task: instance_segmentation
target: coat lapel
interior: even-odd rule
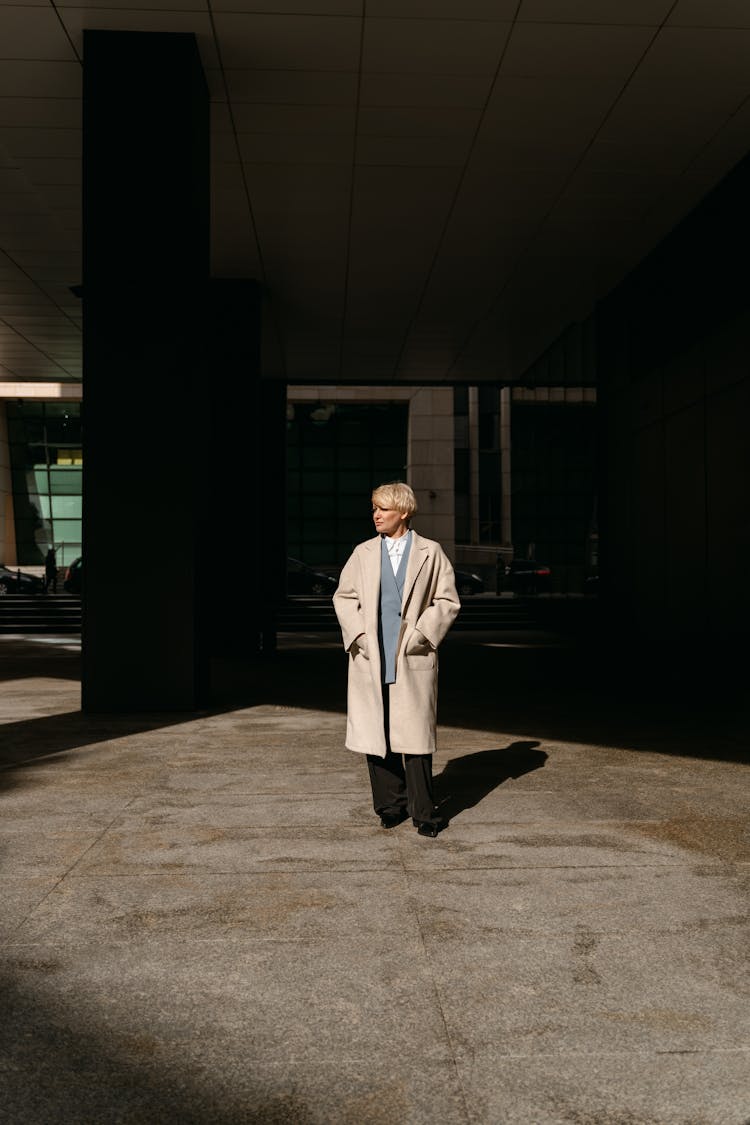
[[[428,547],[417,533],[412,530],[412,538],[403,590],[402,606],[404,610],[408,604],[414,585],[428,555]]]
[[[379,535],[366,542],[364,577],[365,588],[363,600],[366,612],[366,624],[377,633],[381,569],[381,539]]]

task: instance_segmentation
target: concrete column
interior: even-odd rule
[[[276,611],[285,594],[286,527],[285,510],[286,387],[283,381],[262,381],[260,370],[262,306],[261,286],[257,281],[241,279],[211,279],[210,286],[211,375],[206,381],[206,403],[210,405],[210,456],[206,459],[210,484],[206,552],[220,564],[206,585],[212,656],[246,656],[275,648]]]
[[[475,385],[468,388],[469,428],[470,493],[470,543],[477,546],[480,541],[479,474],[479,404],[478,389]]]
[[[11,566],[17,563],[10,457],[7,426],[7,417],[5,403],[0,400],[0,564]]]
[[[259,403],[260,286],[255,281],[239,279],[212,279],[209,288],[209,317],[211,368],[207,373],[203,396],[205,407],[205,469],[208,479],[207,509],[203,523],[206,555],[212,558],[204,587],[204,610],[210,623],[211,656],[255,653],[260,647],[259,600],[249,594],[260,589],[261,565],[257,528],[261,522],[259,508],[263,492],[259,479],[258,438],[263,429]]]
[[[512,480],[511,473],[512,469],[511,460],[511,389],[503,386],[500,390],[499,435],[501,485],[501,546],[512,548],[512,529],[511,486]]]
[[[207,577],[206,515],[209,505],[204,374],[209,241],[208,93],[193,35],[88,31],[84,32],[83,159],[84,429],[86,445],[83,514],[85,572],[83,614],[83,706],[90,711],[192,710],[206,700],[208,669],[207,618],[200,594]],[[140,388],[137,398],[128,389],[133,383]]]
[[[455,521],[453,392],[451,387],[435,389],[425,388],[416,389],[410,399],[407,460],[407,479],[415,493],[419,509],[413,525],[419,533],[439,541],[450,558],[455,559]]]

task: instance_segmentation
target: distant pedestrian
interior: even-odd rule
[[[48,594],[50,585],[52,587],[52,592],[56,594],[57,586],[57,567],[56,552],[54,548],[50,548],[47,553],[45,559],[45,571],[44,592]]]

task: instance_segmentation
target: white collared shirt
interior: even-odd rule
[[[399,566],[407,545],[411,531],[410,529],[403,536],[391,538],[384,536],[387,549],[394,575],[398,572]]]

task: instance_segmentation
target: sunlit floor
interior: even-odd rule
[[[631,694],[621,682],[608,692],[598,662],[551,636],[461,636],[447,641],[442,658],[438,798],[449,825],[435,841],[419,837],[409,822],[385,832],[372,812],[364,762],[344,749],[344,656],[330,637],[284,638],[278,656],[256,666],[219,666],[221,710],[197,716],[83,717],[78,710],[78,655],[75,639],[2,638],[0,697],[0,884],[3,951],[0,1068],[0,1117],[9,1123],[390,1123],[742,1125],[750,1119],[750,842],[747,831],[750,784],[744,725],[733,708],[691,697]]]

